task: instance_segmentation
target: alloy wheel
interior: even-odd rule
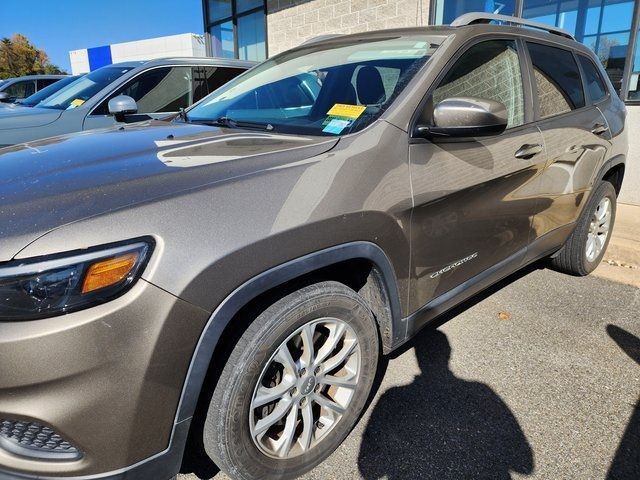
[[[354,330],[345,322],[336,318],[320,318],[307,323],[296,330],[278,347],[267,363],[254,390],[250,407],[250,431],[253,442],[265,455],[280,459],[292,458],[306,453],[321,441],[340,422],[352,399],[358,384],[361,362],[361,350]]]
[[[595,261],[601,253],[606,243],[610,231],[612,212],[611,200],[607,197],[603,197],[599,202],[592,216],[587,237],[585,250],[586,258],[589,262]]]

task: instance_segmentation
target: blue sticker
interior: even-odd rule
[[[326,126],[322,131],[327,133],[336,134],[340,134],[345,128],[349,126],[351,122],[348,120],[336,119],[332,119]]]

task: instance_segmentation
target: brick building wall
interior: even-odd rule
[[[308,39],[316,36],[330,34],[344,34],[378,30],[389,28],[428,25],[429,0],[267,0],[268,56],[273,55],[296,46]]]

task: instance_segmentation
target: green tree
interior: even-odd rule
[[[0,79],[35,74],[60,74],[65,73],[58,67],[50,63],[48,56],[44,51],[36,47],[22,34],[17,33],[11,38],[2,38],[0,41]]]

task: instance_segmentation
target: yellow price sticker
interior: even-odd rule
[[[366,110],[366,106],[345,104],[335,104],[327,113],[327,115],[348,118],[352,119],[356,119]]]
[[[85,101],[81,99],[74,99],[71,103],[70,105],[74,107],[77,107],[82,105]]]

